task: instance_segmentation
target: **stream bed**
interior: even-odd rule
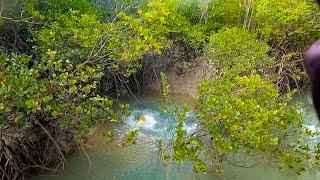
[[[171,164],[167,165],[158,157],[157,150],[155,143],[155,139],[162,139],[167,142],[172,138],[177,122],[175,117],[163,111],[158,101],[152,100],[147,100],[131,104],[131,116],[125,117],[121,123],[113,123],[99,129],[115,129],[114,133],[116,137],[121,137],[130,130],[135,129],[139,129],[139,134],[137,140],[137,144],[123,148],[119,147],[120,139],[116,139],[112,141],[108,141],[108,139],[101,137],[99,131],[83,146],[84,150],[81,148],[69,156],[64,170],[53,173],[44,174],[30,178],[33,180],[127,180],[173,180],[212,179],[261,180],[316,180],[320,179],[320,172],[311,172],[298,176],[291,172],[285,171],[277,171],[269,167],[263,166],[259,166],[251,168],[242,168],[229,165],[225,165],[224,169],[224,173],[218,176],[214,174],[194,174],[191,166],[187,164],[182,166]],[[293,102],[299,102],[298,110],[304,112],[304,118],[305,126],[313,130],[319,129],[316,115],[314,111],[310,95],[306,93],[295,97]],[[190,133],[197,128],[194,118],[190,113],[185,124],[186,129]],[[143,116],[143,121],[140,120]]]

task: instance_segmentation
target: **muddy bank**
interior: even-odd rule
[[[212,64],[208,63],[204,58],[200,57],[195,61],[195,62],[194,66],[190,68],[177,70],[173,68],[165,72],[166,76],[167,76],[170,87],[171,93],[174,94],[186,96],[190,98],[195,99],[198,97],[197,94],[197,87],[199,83],[201,83],[202,79],[207,77],[211,77],[215,74],[215,70]],[[157,79],[149,83],[145,86],[146,90],[150,90],[154,91],[161,92],[161,80]]]

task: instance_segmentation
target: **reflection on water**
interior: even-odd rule
[[[181,167],[174,165],[165,165],[157,155],[156,147],[153,140],[159,139],[170,140],[174,132],[177,121],[175,117],[162,111],[160,107],[157,103],[151,101],[146,103],[134,104],[131,113],[129,117],[124,118],[123,123],[108,125],[106,129],[116,129],[116,134],[121,137],[130,130],[135,129],[139,129],[138,144],[130,146],[126,148],[119,148],[119,140],[115,140],[110,142],[96,134],[86,143],[85,148],[87,155],[81,150],[77,151],[69,157],[67,166],[64,171],[53,174],[49,174],[31,178],[37,180],[84,180],[88,179],[97,180],[157,180],[168,179],[172,180],[205,179],[230,179],[228,178],[243,180],[284,180],[288,179],[299,180],[316,180],[320,179],[320,173],[312,173],[297,177],[295,174],[286,171],[278,172],[271,168],[264,167],[244,168],[239,168],[228,165],[224,166],[225,172],[219,177],[209,174],[201,174],[197,175],[193,174],[192,167],[188,165]],[[305,112],[304,118],[306,127],[313,130],[318,130],[318,126],[310,97],[307,95],[300,95],[295,98],[294,102],[301,103],[298,107],[299,111]],[[188,132],[191,132],[197,128],[192,114],[189,114],[185,126]]]

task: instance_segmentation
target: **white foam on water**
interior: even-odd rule
[[[304,127],[311,131],[315,133],[315,132],[319,132],[320,131],[320,127],[317,125],[305,125]]]
[[[151,131],[154,130],[156,123],[157,125],[157,120],[156,120],[159,115],[159,114],[155,112],[148,112],[144,110],[135,110],[133,111],[132,111],[131,115],[126,118],[125,117],[124,123],[128,125],[130,129],[137,128],[141,129],[140,128]],[[143,122],[139,121],[140,117],[144,117],[145,121]]]
[[[124,118],[124,124],[126,125],[125,132],[133,129],[137,129],[139,131],[138,136],[144,138],[144,140],[149,140],[162,139],[166,140],[172,138],[175,131],[175,126],[177,125],[178,121],[175,116],[171,116],[162,112],[158,110],[148,109],[133,109],[128,117]],[[187,120],[184,124],[184,127],[187,133],[190,134],[197,130],[197,124],[193,121],[194,115],[190,111],[187,115]]]
[[[147,129],[150,130],[154,129],[154,125],[155,126],[157,122],[155,118],[154,114],[149,113],[147,114],[142,115],[145,119],[145,123],[142,123],[141,128]]]
[[[197,124],[193,123],[195,124],[188,125],[184,125],[185,129],[186,129],[187,133],[193,133],[197,128]]]
[[[131,115],[124,120],[125,124],[126,124],[131,128],[135,128],[136,121],[135,123],[134,118],[134,117],[135,116]]]

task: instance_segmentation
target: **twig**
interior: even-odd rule
[[[133,97],[137,102],[138,100],[134,94],[131,90],[124,78],[119,77],[121,76],[115,75],[117,76],[119,80],[123,82],[127,88],[129,92]]]
[[[11,21],[15,23],[22,23],[20,22],[25,23],[34,24],[43,25],[44,25],[44,23],[36,22],[28,21],[29,19],[33,19],[33,17],[23,18],[25,19],[19,19],[19,20],[7,17],[1,16],[0,18],[1,18],[5,20]]]

